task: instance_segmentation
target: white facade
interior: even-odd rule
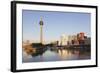
[[[67,45],[68,40],[68,36],[67,36],[64,34],[63,34],[60,39],[60,45],[65,46],[63,45]]]

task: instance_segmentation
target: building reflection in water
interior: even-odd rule
[[[58,53],[62,60],[63,59],[67,59],[65,58],[71,55],[69,52],[70,51],[63,50],[58,50]]]
[[[59,48],[46,47],[44,48],[38,49],[36,48],[34,52],[30,54],[27,53],[27,57],[26,55],[25,57],[26,54],[23,54],[23,61],[24,63],[29,62],[41,62],[52,61],[56,61],[71,60],[79,60],[83,59],[81,60],[90,59],[91,55],[91,54],[90,50],[75,49],[73,49],[67,48],[69,49]]]

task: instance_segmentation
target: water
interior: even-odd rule
[[[41,48],[45,50],[38,50],[40,51],[36,50],[34,53],[28,54],[24,51],[23,52],[23,56],[21,57],[23,57],[22,61],[24,62],[22,63],[35,62],[41,62],[56,61],[62,61],[67,60],[65,61],[70,60],[84,60],[92,58],[91,57],[90,48],[89,50],[85,49],[86,50],[82,49],[69,49],[71,48],[65,49],[59,49],[55,48],[57,49],[53,48],[53,49],[49,47],[45,48]]]

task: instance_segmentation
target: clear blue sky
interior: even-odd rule
[[[88,35],[86,36],[90,36],[91,30],[90,32],[91,28],[90,24],[91,20],[90,22],[91,18],[91,15],[89,13],[85,13],[71,12],[57,12],[45,11],[41,11],[27,10],[23,10],[22,16],[23,18],[23,40],[40,40],[39,33],[40,35],[40,28],[39,23],[41,16],[42,16],[44,24],[43,27],[43,32],[45,40],[46,41],[52,40],[53,39],[57,39],[59,40],[61,35],[63,34],[70,35],[74,35],[80,32],[84,32]]]

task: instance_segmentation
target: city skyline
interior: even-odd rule
[[[45,38],[44,41],[47,41],[58,40],[62,34],[70,35],[74,35],[80,32],[85,32],[87,36],[91,37],[89,36],[91,36],[90,31],[91,33],[90,27],[91,29],[90,23],[91,18],[89,13],[80,13],[76,12],[78,13],[74,12],[56,12],[52,11],[54,12],[48,11],[41,11],[23,10],[23,15],[22,13],[23,21],[22,19],[23,25],[23,41],[28,40],[32,40],[37,41],[41,40],[39,39],[40,33],[40,28],[39,23],[41,16],[42,16],[44,24],[43,29],[43,38]]]

